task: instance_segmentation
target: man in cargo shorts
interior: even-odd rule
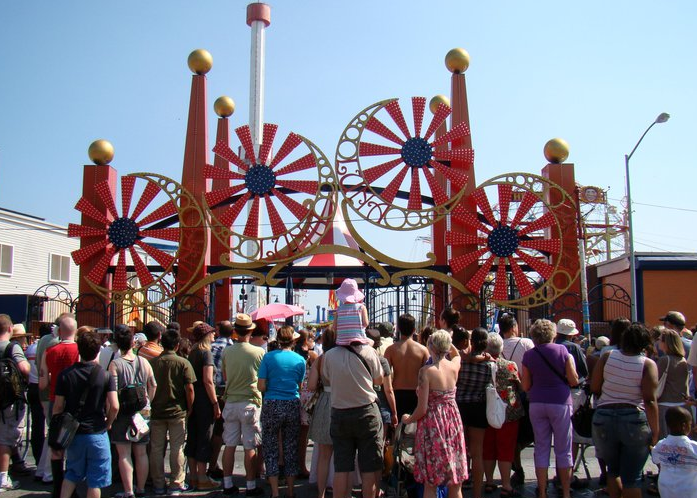
[[[330,433],[333,441],[334,459],[334,496],[341,497],[350,494],[349,473],[354,471],[354,462],[358,451],[358,462],[361,474],[363,498],[372,498],[376,496],[377,477],[375,472],[383,470],[383,425],[373,385],[382,385],[384,373],[378,356],[369,339],[357,336],[348,339],[348,344],[339,344],[324,354],[323,372],[332,387],[331,392],[331,420]]]
[[[261,431],[260,420],[262,397],[257,385],[259,368],[265,350],[249,343],[250,336],[255,326],[250,316],[242,313],[236,315],[234,327],[239,342],[225,348],[222,361],[222,370],[226,385],[224,396],[225,404],[222,416],[224,420],[223,437],[225,448],[223,457],[224,495],[234,495],[239,493],[239,488],[233,484],[233,471],[236,446],[241,443],[244,448],[244,463],[246,475],[246,496],[258,496],[263,494],[262,488],[256,488],[256,449],[261,443]]]

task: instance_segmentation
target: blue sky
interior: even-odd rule
[[[616,205],[624,194],[624,154],[629,152],[645,129],[660,112],[671,113],[670,122],[653,128],[631,161],[637,250],[696,251],[694,188],[696,159],[687,146],[694,141],[697,100],[695,96],[697,4],[691,1],[673,2],[626,1],[552,2],[377,1],[326,2],[272,2],[272,23],[267,32],[266,122],[278,123],[283,136],[292,130],[309,138],[332,160],[340,134],[356,112],[384,98],[448,93],[450,77],[442,62],[446,51],[463,46],[472,56],[467,79],[477,182],[510,171],[538,172],[546,164],[541,150],[548,139],[560,136],[569,142],[578,182],[609,188]],[[5,1],[0,3],[0,62],[4,71],[0,84],[0,205],[63,224],[80,220],[73,206],[79,197],[87,148],[94,139],[105,138],[113,142],[117,153],[112,165],[122,174],[144,170],[180,179],[191,75],[185,61],[191,49],[207,48],[215,59],[208,79],[211,142],[214,136],[213,102],[218,95],[230,95],[238,104],[231,127],[246,125],[248,113],[250,31],[245,22],[246,1],[65,1]],[[419,251],[411,242],[396,245],[391,235],[380,234],[373,240],[407,260]]]

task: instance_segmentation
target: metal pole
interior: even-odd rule
[[[580,278],[581,297],[583,322],[583,333],[590,339],[591,332],[590,329],[590,317],[586,269],[586,253],[585,234],[581,210],[580,195],[580,187],[575,188],[577,208],[578,242]]]
[[[630,305],[632,322],[637,321],[637,304],[636,281],[636,277],[633,224],[632,210],[631,191],[629,164],[630,155],[625,155],[625,169],[626,181],[627,203],[629,242],[629,261],[630,283],[631,304]],[[632,155],[635,149],[636,151],[636,146],[632,152]],[[645,136],[646,132],[641,137]],[[650,129],[653,124],[648,128]]]

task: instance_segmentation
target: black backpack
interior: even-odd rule
[[[134,376],[133,383],[126,385],[118,390],[118,395],[120,408],[120,412],[125,414],[132,415],[141,410],[147,405],[147,397],[146,388],[143,382],[139,380],[139,366],[142,359],[136,356],[134,363]]]
[[[3,356],[0,359],[0,409],[4,410],[9,407],[20,401],[26,403],[26,399],[25,395],[27,387],[26,379],[19,369],[12,356],[13,348],[18,345],[14,343],[9,343],[5,349]]]

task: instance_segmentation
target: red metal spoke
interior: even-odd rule
[[[540,200],[536,195],[529,191],[525,191],[525,192],[516,212],[514,219],[510,223],[511,228],[516,228],[523,218],[530,210],[536,202]]]
[[[254,196],[253,198],[244,232],[244,236],[250,237],[257,238],[259,231],[259,196]]]
[[[299,220],[305,219],[308,215],[309,209],[288,196],[282,192],[274,188],[271,191],[286,208]]]
[[[138,202],[135,209],[130,218],[136,220],[142,213],[157,195],[160,191],[160,187],[154,182],[148,181]]]
[[[140,256],[132,245],[129,249],[135,268],[138,279],[141,287],[146,287],[150,285],[154,280],[152,275],[142,260]]]
[[[287,188],[296,192],[300,192],[305,193],[312,195],[316,195],[319,189],[319,181],[289,180],[277,180],[277,185],[283,187]]]
[[[474,162],[474,153],[473,149],[465,148],[461,149],[457,149],[442,151],[436,150],[433,155],[435,159],[448,161],[457,160],[466,162],[468,165],[472,165]]]
[[[460,204],[453,210],[452,214],[455,219],[469,226],[487,234],[491,232],[489,228],[479,221],[479,218],[475,214],[465,210]]]
[[[446,244],[456,246],[470,245],[474,244],[479,245],[487,245],[487,239],[483,237],[478,236],[459,232],[447,231],[445,235],[445,240]]]
[[[484,262],[480,267],[477,272],[473,275],[467,283],[466,287],[470,290],[477,293],[480,291],[483,284],[492,267],[495,257],[494,255],[490,255]]]
[[[392,118],[407,139],[412,137],[406,124],[399,102],[395,100],[386,105],[385,109]]]
[[[71,253],[74,263],[79,266],[90,259],[99,252],[103,250],[109,242],[105,239],[96,242],[72,252]]]
[[[278,152],[277,152],[269,166],[273,169],[277,165],[284,159],[296,148],[303,142],[299,135],[291,132],[286,138]]]
[[[445,204],[448,200],[448,196],[444,190],[438,182],[435,177],[428,168],[422,168],[422,171],[425,177],[430,190],[434,199],[435,205],[441,205]]]
[[[135,185],[136,177],[130,176],[122,176],[121,179],[121,186],[122,208],[122,217],[128,217],[129,212]]]
[[[451,130],[435,140],[431,144],[434,148],[436,147],[470,135],[470,130],[466,123],[460,123]]]
[[[246,188],[246,184],[241,184],[236,186],[221,189],[210,192],[204,194],[208,206],[215,206],[240,192]]]
[[[290,173],[294,173],[316,167],[317,163],[315,156],[311,153],[308,154],[276,171],[275,173],[277,177],[283,175]]]
[[[415,132],[415,136],[419,137],[421,134],[426,102],[426,97],[412,97],[412,106],[414,125]]]
[[[82,213],[84,215],[88,217],[105,225],[109,224],[109,220],[89,201],[85,197],[81,197],[75,206],[75,209]]]
[[[529,223],[525,226],[519,231],[519,237],[545,228],[551,227],[555,222],[555,218],[554,214],[550,211],[548,211],[539,218]]]
[[[506,265],[506,258],[498,258],[498,266],[495,279],[495,284],[493,294],[493,300],[506,300],[508,297],[508,291]]]
[[[204,167],[203,172],[205,178],[216,179],[222,179],[243,180],[245,179],[245,175],[236,172],[230,171],[226,168],[222,168],[211,165],[206,164]]]
[[[113,289],[117,291],[125,291],[128,287],[127,281],[126,264],[126,252],[123,248],[118,251],[118,258],[117,265],[115,269],[114,277],[113,282]]]
[[[158,208],[137,223],[138,227],[141,227],[145,225],[162,219],[167,217],[172,216],[177,214],[177,207],[173,200],[170,199]]]
[[[396,154],[401,156],[402,149],[388,146],[365,142],[359,142],[359,155],[363,157],[369,156],[386,155],[394,155]]]
[[[251,193],[247,192],[232,204],[219,218],[220,223],[224,226],[230,228],[232,226],[244,207],[246,203],[251,197]]]
[[[452,110],[450,107],[442,103],[439,103],[438,107],[424,136],[424,139],[428,140],[432,135],[441,125],[445,120],[451,114]]]
[[[553,272],[553,267],[546,262],[538,258],[536,258],[518,249],[515,254],[541,276],[545,279],[549,279]]]
[[[498,191],[500,214],[500,222],[505,225],[508,223],[508,216],[510,205],[512,198],[512,186],[509,184],[498,184]]]
[[[434,169],[443,174],[446,178],[452,182],[453,186],[459,189],[464,188],[467,183],[468,179],[468,175],[462,171],[451,168],[446,166],[439,162],[434,160],[430,160],[429,163]]]
[[[68,237],[91,237],[106,236],[107,232],[106,228],[98,228],[81,225],[70,223],[68,227]]]
[[[277,237],[287,230],[286,229],[285,225],[272,200],[270,196],[267,194],[264,195],[264,199],[268,215],[270,222],[273,235]]]
[[[113,257],[116,251],[114,247],[110,245],[107,249],[93,269],[91,270],[87,276],[87,279],[96,284],[101,285]]]
[[[403,182],[409,169],[411,169],[407,166],[404,166],[391,182],[387,186],[383,191],[381,195],[382,198],[389,203],[392,203],[398,192],[399,188]]]
[[[481,188],[476,190],[472,193],[472,198],[479,207],[481,211],[488,223],[492,226],[496,226],[497,222],[495,218],[487,196],[485,191]]]
[[[557,239],[530,239],[526,240],[519,240],[519,246],[544,252],[552,254],[559,254],[561,250],[561,240]]]
[[[250,129],[248,125],[245,125],[236,129],[235,128],[235,132],[240,140],[240,141],[245,152],[246,158],[252,165],[257,163],[253,145],[252,140],[251,133]]]
[[[457,257],[451,260],[450,263],[451,270],[455,273],[459,272],[465,268],[479,259],[483,255],[488,252],[488,247],[484,247],[472,252]]]
[[[158,262],[162,268],[166,270],[172,266],[175,260],[173,256],[161,250],[154,247],[149,244],[139,240],[135,243],[144,250],[147,254]]]
[[[534,292],[534,288],[520,267],[518,263],[511,258],[510,265],[514,281],[522,298],[523,297],[528,296]]]
[[[373,115],[366,123],[365,128],[381,136],[386,139],[391,141],[401,146],[406,142],[398,136],[383,123],[377,118]]]
[[[420,210],[422,207],[421,190],[419,174],[419,168],[412,168],[411,181],[408,203],[407,208],[411,210]]]
[[[118,212],[116,208],[113,195],[109,186],[108,182],[104,181],[99,183],[95,187],[95,189],[105,206],[114,219],[119,218]]]
[[[263,129],[263,134],[262,143],[260,147],[259,156],[259,160],[261,164],[266,164],[278,127],[279,126],[275,124],[265,123]]]
[[[139,233],[143,238],[148,237],[176,242],[180,242],[180,228],[165,228],[161,229],[144,230]]]
[[[363,171],[362,175],[366,183],[370,184],[384,175],[393,169],[397,166],[403,163],[402,157],[371,167]]]
[[[212,149],[215,154],[229,162],[232,163],[242,170],[244,171],[248,171],[248,165],[234,152],[230,148],[228,144],[223,141],[218,141],[213,149]]]

